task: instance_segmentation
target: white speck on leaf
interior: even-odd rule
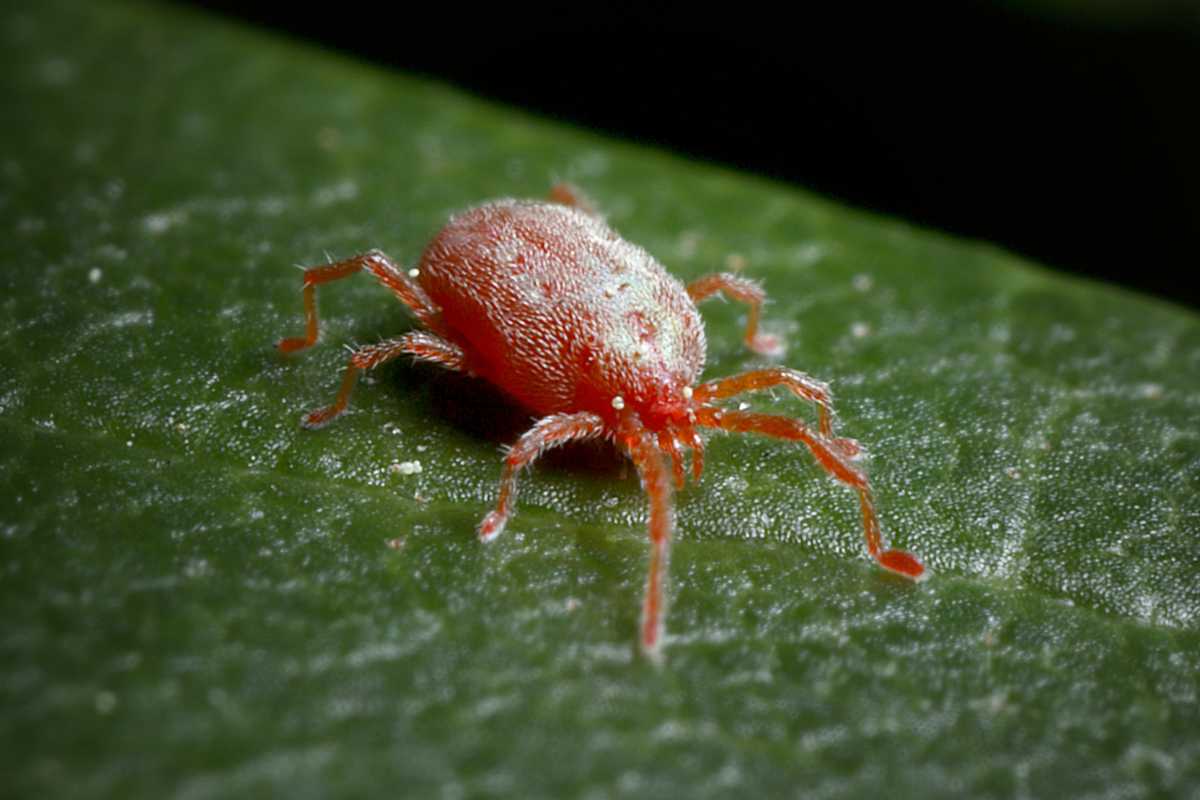
[[[45,220],[35,217],[21,217],[16,224],[17,232],[23,234],[31,234],[38,233],[45,229],[46,225]]]
[[[186,212],[180,209],[166,211],[149,214],[143,220],[143,228],[147,233],[158,235],[165,233],[173,227],[183,223],[186,219]]]
[[[97,713],[104,715],[108,715],[114,711],[118,703],[118,699],[114,692],[105,690],[97,693],[94,702]]]
[[[320,187],[313,192],[312,199],[313,206],[326,207],[337,203],[351,201],[359,196],[359,188],[354,181],[348,179],[329,186]]]
[[[146,310],[141,311],[131,311],[115,314],[109,318],[108,323],[112,328],[122,328],[141,325],[151,325],[154,321],[154,317],[153,312]]]
[[[57,87],[64,86],[73,82],[77,71],[74,64],[62,57],[51,57],[42,62],[38,67],[38,75],[45,85]]]
[[[797,248],[795,252],[795,257],[798,263],[802,266],[810,266],[820,261],[827,255],[827,250],[825,246],[814,242],[803,245]]]

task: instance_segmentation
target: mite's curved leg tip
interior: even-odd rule
[[[301,426],[310,430],[315,430],[323,427],[329,423],[337,414],[331,413],[326,409],[316,411],[305,414],[301,419]]]
[[[648,662],[657,667],[661,667],[664,662],[662,643],[663,631],[661,626],[654,628],[643,624],[641,643],[641,652]]]
[[[478,527],[478,533],[479,537],[482,542],[490,542],[503,532],[508,518],[494,510],[487,514]]]
[[[856,439],[840,437],[832,440],[831,443],[847,458],[851,460],[859,460],[863,455],[863,449]]]
[[[757,334],[750,340],[746,342],[747,347],[757,354],[769,357],[778,357],[783,355],[786,351],[786,344],[783,338],[779,336],[770,334]]]
[[[927,580],[931,573],[914,555],[901,550],[886,550],[877,556],[877,561],[881,566],[889,571],[906,577],[916,582]]]
[[[285,338],[279,340],[275,343],[275,347],[282,353],[291,353],[305,348],[308,344],[306,340],[302,338]]]

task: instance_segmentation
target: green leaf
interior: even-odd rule
[[[851,211],[797,191],[555,126],[424,81],[398,76],[170,7],[59,2],[8,6],[1,15],[0,287],[0,768],[7,791],[24,796],[597,796],[1194,796],[1200,777],[1200,325],[1189,311],[1036,268],[1000,251]],[[497,195],[540,196],[560,177],[584,186],[621,232],[688,279],[741,258],[773,295],[766,326],[789,337],[788,363],[834,383],[844,433],[864,442],[889,540],[924,557],[936,575],[919,586],[880,572],[864,554],[854,495],[824,475],[801,448],[756,438],[714,438],[704,480],[679,494],[666,665],[656,669],[635,655],[634,640],[645,566],[644,500],[632,475],[604,452],[575,451],[541,465],[525,478],[520,511],[500,540],[482,547],[472,529],[494,500],[500,450],[529,422],[478,383],[401,363],[355,391],[352,411],[317,433],[300,429],[299,415],[332,399],[349,344],[411,329],[406,311],[366,277],[322,288],[323,346],[294,358],[277,356],[272,341],[302,331],[299,266],[376,247],[409,264],[451,211]],[[742,308],[706,304],[710,377],[762,363],[739,346]],[[780,413],[809,414],[790,398],[766,395],[751,402]],[[389,467],[419,460],[417,475]]]

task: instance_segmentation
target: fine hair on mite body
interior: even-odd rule
[[[706,355],[704,328],[696,304],[718,293],[747,305],[744,343],[751,351],[772,356],[783,353],[782,341],[757,330],[765,294],[758,284],[731,273],[712,274],[683,285],[642,248],[621,239],[576,188],[560,183],[547,202],[500,199],[456,214],[427,246],[416,269],[407,272],[376,250],[304,271],[305,336],[280,340],[276,346],[285,354],[312,346],[318,339],[315,287],[366,269],[410,309],[425,329],[354,349],[334,403],[304,416],[304,427],[319,428],[344,411],[358,374],[404,354],[489,381],[539,418],[504,455],[497,505],[481,521],[477,532],[484,542],[499,536],[515,509],[519,472],[548,449],[572,442],[605,437],[634,463],[649,501],[650,556],[640,627],[640,647],[652,661],[661,659],[667,566],[674,521],[672,492],[686,484],[685,452],[695,481],[700,479],[705,459],[700,429],[753,433],[803,443],[821,467],[858,494],[867,551],[883,568],[918,581],[928,575],[922,563],[909,552],[885,548],[869,482],[858,461],[859,444],[834,434],[835,418],[827,385],[797,370],[775,366],[698,383]],[[817,408],[816,426],[790,417],[726,408],[719,403],[737,395],[781,386]]]

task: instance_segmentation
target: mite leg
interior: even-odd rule
[[[604,421],[598,416],[584,411],[573,414],[556,414],[542,418],[518,440],[505,457],[500,484],[500,492],[496,508],[487,514],[478,527],[478,533],[482,541],[490,541],[502,532],[513,510],[517,495],[517,475],[520,469],[531,464],[546,450],[569,442],[598,437],[604,433]]]
[[[630,446],[629,453],[637,468],[650,505],[649,534],[651,545],[647,578],[641,621],[641,644],[643,652],[654,662],[660,662],[666,603],[665,587],[671,540],[674,524],[671,480],[664,456],[654,443],[653,438],[648,435],[635,439]]]
[[[315,301],[315,286],[340,279],[359,271],[361,265],[352,259],[349,260],[312,268],[304,270],[303,299],[306,317],[306,335],[302,337],[288,337],[277,341],[276,346],[280,351],[288,353],[309,347],[317,342],[319,327]]]
[[[763,390],[782,385],[799,397],[815,404],[818,409],[818,428],[821,436],[837,443],[851,456],[858,452],[857,444],[849,439],[833,439],[832,428],[835,416],[828,385],[797,370],[785,367],[772,367],[707,382],[695,388],[694,397],[697,402],[706,402],[725,399],[744,393]]]
[[[739,412],[707,407],[697,411],[697,424],[726,431],[755,433],[804,443],[822,467],[834,477],[858,491],[867,548],[871,556],[884,568],[915,580],[919,580],[926,576],[926,569],[916,557],[902,550],[885,549],[870,487],[865,473],[854,464],[842,449],[812,431],[800,421],[785,417],[747,412]]]
[[[575,208],[592,217],[602,220],[602,216],[594,202],[583,191],[573,184],[568,182],[557,182],[551,189],[549,193],[549,199],[553,202]]]
[[[447,336],[447,332],[442,322],[440,310],[428,296],[415,278],[418,271],[414,269],[409,274],[399,267],[380,251],[373,250],[356,258],[362,261],[364,268],[372,272],[379,282],[391,290],[397,298],[409,308],[425,327],[443,337]]]
[[[692,430],[691,435],[692,439],[691,446],[692,464],[693,480],[699,482],[704,468],[704,444],[698,435]]]
[[[419,359],[438,363],[447,368],[458,371],[467,371],[464,353],[457,345],[428,332],[416,331],[399,337],[360,347],[352,352],[337,396],[330,406],[311,412],[302,419],[302,426],[312,429],[321,427],[346,410],[349,397],[360,371],[368,370],[404,354],[412,355]]]
[[[438,364],[452,371],[462,372],[473,375],[467,364],[465,353],[459,346],[437,335],[422,331],[414,331],[400,337],[399,341],[403,344],[403,351],[419,360]]]
[[[672,472],[676,489],[683,490],[685,482],[685,474],[682,454],[673,433],[665,429],[657,435],[659,446],[662,452],[666,453],[670,458],[672,466]]]
[[[764,290],[756,282],[728,273],[720,273],[701,277],[687,286],[687,291],[693,302],[698,303],[719,292],[728,297],[748,305],[747,323],[744,338],[745,345],[753,351],[766,356],[777,356],[782,354],[786,348],[780,336],[760,334],[758,328],[761,307],[766,297]]]
[[[319,328],[315,297],[315,286],[344,278],[363,269],[368,269],[406,305],[411,309],[421,322],[434,331],[443,333],[438,310],[419,285],[379,251],[372,251],[345,260],[304,270],[303,297],[306,319],[306,334],[302,337],[290,337],[279,340],[276,345],[282,352],[291,353],[311,346],[317,342]]]

